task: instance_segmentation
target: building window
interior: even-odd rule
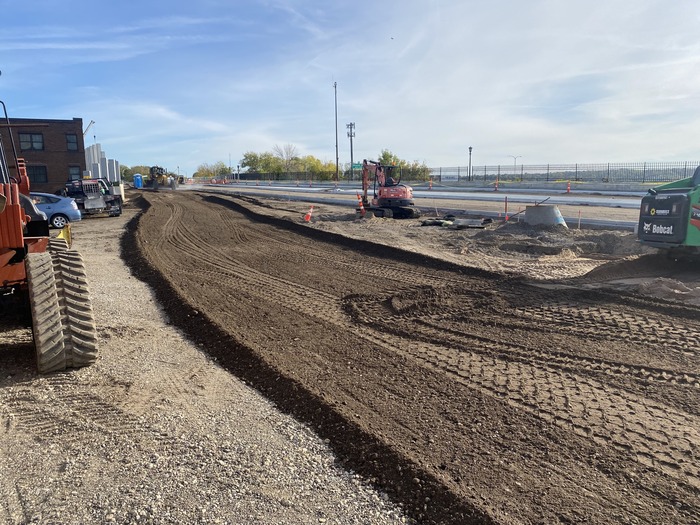
[[[76,134],[66,134],[66,138],[67,148],[68,151],[78,151],[78,138]]]
[[[48,174],[46,166],[30,165],[26,167],[30,183],[48,183]]]
[[[79,166],[70,166],[69,169],[69,180],[80,180],[81,178],[81,167]]]
[[[44,143],[43,134],[27,133],[19,133],[20,143],[20,147],[22,151],[31,150],[44,151]]]

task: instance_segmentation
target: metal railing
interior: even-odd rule
[[[642,162],[620,163],[513,165],[514,164],[472,166],[471,174],[468,167],[447,167],[429,168],[421,172],[421,177],[410,177],[405,172],[401,178],[414,182],[418,180],[445,183],[472,183],[491,184],[497,181],[506,182],[567,182],[626,183],[652,184],[668,182],[691,177],[700,163],[696,161],[676,161],[674,162]],[[281,182],[295,182],[299,184],[307,184],[311,182],[335,182],[335,172],[316,173],[302,172],[278,173],[243,172],[219,176],[218,178],[227,181],[268,183]],[[340,183],[360,180],[361,170],[347,171],[340,171]]]
[[[432,168],[430,172],[432,181],[447,182],[480,182],[485,183],[498,181],[529,182],[550,182],[565,181],[615,183],[657,183],[668,182],[691,177],[700,163],[688,161],[678,161],[674,162],[645,162],[623,163],[523,165],[497,165],[473,166],[470,174],[468,168],[463,167],[445,168]]]

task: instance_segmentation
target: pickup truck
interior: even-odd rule
[[[106,179],[98,178],[88,179],[71,180],[66,183],[65,192],[66,196],[73,198],[81,211],[81,214],[86,215],[106,213],[110,216],[119,216],[122,212],[122,198],[117,187],[112,186]]]

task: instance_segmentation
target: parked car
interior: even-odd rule
[[[39,210],[45,213],[49,221],[49,225],[55,228],[62,228],[70,222],[80,221],[82,216],[74,199],[45,193],[30,192],[30,196]]]

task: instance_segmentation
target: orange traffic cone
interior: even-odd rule
[[[358,193],[357,195],[359,207],[359,209],[361,217],[364,217],[366,213],[366,211],[364,207],[361,195]]]
[[[566,193],[570,193],[571,189],[570,181],[567,181],[567,186]]]
[[[305,222],[310,222],[312,215],[313,209],[313,205],[311,205],[309,211],[305,214],[304,219]]]

